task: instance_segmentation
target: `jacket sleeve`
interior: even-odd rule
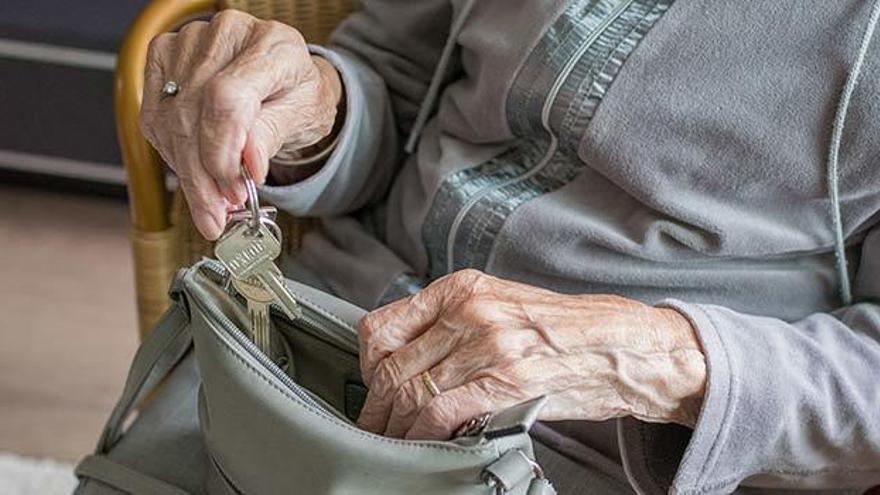
[[[362,9],[346,19],[334,33],[329,47],[310,46],[312,53],[322,56],[332,63],[340,74],[346,95],[346,113],[336,147],[321,169],[305,180],[288,185],[262,186],[261,196],[278,206],[296,215],[335,215],[350,212],[384,195],[402,159],[403,136],[412,125],[443,49],[453,13],[449,0],[367,0],[362,3]]]
[[[865,239],[853,289],[857,303],[828,313],[814,313],[799,321],[787,322],[773,318],[742,314],[723,307],[670,300],[661,303],[684,312],[696,328],[707,358],[708,380],[706,393],[698,422],[694,430],[672,425],[646,424],[628,417],[618,423],[622,458],[631,481],[646,493],[728,493],[741,484],[777,493],[781,489],[860,489],[880,484],[880,306],[874,303],[880,300],[880,228],[875,228]]]

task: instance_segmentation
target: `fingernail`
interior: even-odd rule
[[[256,184],[261,185],[265,182],[265,175],[267,174],[262,173],[263,168],[267,161],[262,150],[258,146],[255,150],[255,163],[249,164],[248,168],[251,175]]]

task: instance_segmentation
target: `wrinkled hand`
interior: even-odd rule
[[[651,307],[629,299],[608,295],[567,295],[492,277],[475,270],[465,270],[442,278],[419,293],[372,312],[363,318],[359,328],[362,375],[370,390],[358,424],[366,430],[395,437],[445,439],[465,421],[481,413],[496,411],[544,394],[549,400],[539,420],[600,420],[629,415],[651,422],[673,422],[693,426],[698,415],[706,380],[705,360],[692,326],[683,315],[672,309]],[[419,376],[427,369],[443,394],[433,397]]]
[[[273,21],[263,21],[242,12],[226,10],[216,14],[210,22],[198,21],[187,24],[179,32],[160,35],[153,40],[149,48],[140,128],[168,165],[175,170],[188,201],[195,225],[206,238],[216,239],[224,228],[227,208],[244,203],[245,191],[240,170],[242,159],[256,182],[263,183],[268,171],[268,161],[284,145],[297,149],[314,144],[331,132],[342,90],[336,71],[323,59],[311,56],[301,35],[292,27]],[[161,89],[166,81],[176,81],[181,89],[176,96],[161,98]]]

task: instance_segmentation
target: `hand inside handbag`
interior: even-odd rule
[[[365,311],[331,295],[291,280],[285,283],[300,305],[301,313],[292,320],[277,308],[270,310],[274,344],[271,358],[261,351],[244,331],[250,320],[245,301],[219,262],[206,259],[179,274],[171,291],[174,306],[137,352],[124,392],[110,418],[95,453],[84,460],[76,471],[84,479],[78,493],[107,493],[108,486],[125,493],[276,493],[475,494],[506,493],[535,495],[555,493],[536,462],[528,431],[545,401],[541,397],[497,413],[467,435],[448,441],[413,441],[383,437],[358,429],[354,424],[367,391],[360,382],[356,325]],[[132,411],[178,363],[191,354],[196,362],[199,380],[195,411],[177,414],[198,414],[198,439],[204,444],[205,472],[184,490],[174,485],[175,475],[149,468],[149,438],[140,449],[139,466],[120,462],[119,446],[125,443],[124,423]],[[159,408],[158,399],[146,407]]]

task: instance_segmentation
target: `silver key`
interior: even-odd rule
[[[284,284],[280,270],[274,265],[274,259],[280,255],[281,243],[267,224],[275,225],[272,221],[262,220],[255,232],[247,221],[234,226],[215,244],[215,256],[231,273],[234,278],[241,280],[256,276],[266,289],[272,292],[287,316],[293,320],[301,315],[299,306],[295,299]]]
[[[301,309],[298,303],[284,283],[280,270],[271,262],[261,266],[255,271],[254,276],[260,280],[265,288],[273,293],[276,299],[288,317],[293,320],[301,317]]]
[[[232,282],[236,289],[247,301],[251,338],[259,349],[268,356],[272,358],[270,304],[276,300],[273,293],[265,289],[259,279],[255,277],[245,279],[232,278]]]
[[[266,224],[262,221],[255,231],[247,221],[235,225],[216,242],[214,252],[216,257],[231,273],[235,278],[245,279],[254,274],[256,270],[267,262],[271,264],[281,254],[281,244]]]

